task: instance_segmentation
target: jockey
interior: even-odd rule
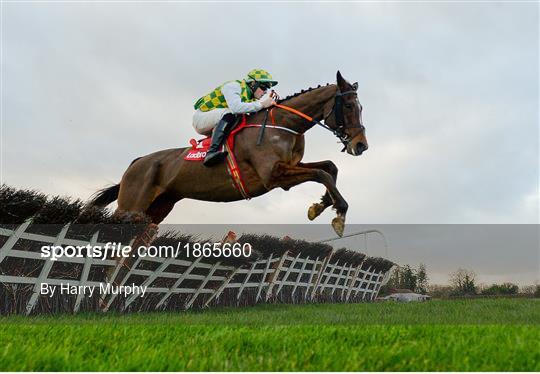
[[[196,111],[193,117],[193,126],[199,134],[208,135],[213,129],[212,142],[204,161],[204,166],[213,166],[224,160],[227,154],[226,152],[220,152],[219,149],[229,132],[236,122],[237,114],[256,112],[274,105],[277,96],[273,91],[266,95],[268,89],[278,84],[267,71],[260,69],[253,69],[247,75],[246,79],[226,82],[207,95],[200,98],[194,105]]]

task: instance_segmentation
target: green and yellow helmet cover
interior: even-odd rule
[[[271,84],[271,86],[275,86],[279,83],[273,79],[272,75],[265,70],[261,69],[254,69],[249,72],[248,73],[246,78],[245,79],[246,82],[254,82],[252,81],[261,82],[265,82]]]

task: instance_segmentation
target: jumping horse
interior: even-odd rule
[[[332,161],[303,163],[304,147],[304,133],[318,125],[332,132],[344,145],[343,151],[357,157],[369,148],[362,120],[362,107],[357,97],[357,83],[349,84],[338,71],[336,83],[309,89],[279,100],[275,106],[248,116],[250,124],[268,124],[263,130],[259,127],[248,127],[236,133],[234,151],[238,167],[250,197],[260,196],[278,187],[287,190],[305,182],[319,182],[327,188],[319,203],[312,204],[308,210],[308,217],[311,221],[321,214],[327,207],[332,206],[337,213],[331,224],[338,235],[343,235],[348,204],[336,187],[338,169]],[[192,199],[219,202],[239,201],[246,197],[232,183],[225,163],[209,168],[198,162],[183,159],[190,148],[176,148],[163,150],[135,159],[124,173],[120,183],[98,191],[89,206],[105,206],[117,200],[119,205],[113,216],[131,215],[147,217],[152,224],[157,225],[170,213],[176,203],[182,199]]]

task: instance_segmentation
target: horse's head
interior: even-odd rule
[[[362,120],[362,107],[358,99],[357,94],[358,83],[351,84],[344,79],[339,71],[337,73],[337,91],[334,100],[330,100],[326,106],[324,111],[325,123],[338,136],[345,146],[344,150],[351,155],[358,156],[368,149],[368,144]]]

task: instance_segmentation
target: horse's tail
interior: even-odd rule
[[[120,183],[107,187],[97,191],[91,198],[87,205],[89,207],[93,207],[91,206],[102,208],[117,200],[119,193],[120,187]],[[131,162],[130,166],[134,164],[138,160],[143,157],[138,157]]]
[[[88,204],[90,206],[100,207],[104,207],[117,200],[119,193],[120,187],[120,183],[104,188],[96,192],[91,199]]]

